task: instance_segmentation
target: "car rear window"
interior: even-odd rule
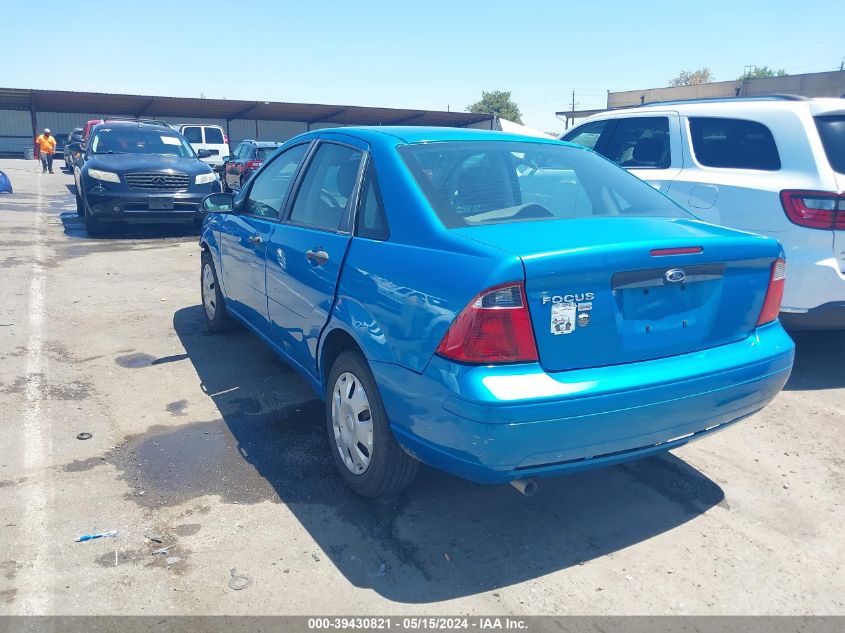
[[[268,147],[264,148],[255,148],[255,159],[257,160],[266,161],[276,151],[277,147]]]
[[[766,126],[758,122],[740,119],[725,118],[691,117],[689,123],[693,149],[696,159],[701,165],[710,167],[775,171],[780,169],[781,163],[776,145],[771,132]]]
[[[845,115],[835,115],[833,116],[821,116],[815,117],[816,124],[822,143],[831,166],[837,173],[845,173]]]
[[[693,217],[684,210],[644,182],[595,153],[561,144],[492,140],[414,144],[399,147],[402,157],[431,206],[446,227],[451,228],[516,222],[611,216]]]
[[[218,128],[206,127],[205,130],[205,142],[208,144],[224,144],[224,140],[222,131]]]

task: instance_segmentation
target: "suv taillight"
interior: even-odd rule
[[[225,146],[226,145],[230,144],[229,143],[228,137],[225,133],[223,136]]]
[[[516,282],[493,287],[476,296],[458,316],[449,328],[437,349],[438,354],[447,358],[465,363],[482,364],[524,362],[534,362],[539,360],[523,284]]]
[[[773,263],[771,267],[770,278],[766,295],[758,320],[757,325],[758,326],[771,322],[778,318],[784,291],[786,272],[786,263],[784,259],[778,258]]]
[[[781,201],[787,216],[793,223],[804,227],[831,230],[836,229],[841,230],[845,229],[845,193],[838,193],[818,191],[790,190],[783,190],[780,195]]]
[[[255,160],[248,160],[245,164],[245,168],[251,170],[255,170],[259,168],[263,163],[263,161]]]

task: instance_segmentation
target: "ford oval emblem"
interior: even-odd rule
[[[680,269],[670,269],[664,274],[664,278],[667,283],[682,283],[686,278],[686,274],[684,270]]]

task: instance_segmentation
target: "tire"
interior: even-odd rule
[[[99,217],[95,216],[91,211],[83,197],[82,199],[86,231],[92,236],[97,236],[102,234],[103,230]]]
[[[211,255],[207,250],[203,250],[201,260],[200,282],[202,303],[207,327],[211,332],[217,333],[229,330],[232,325],[232,318],[229,314],[219,284],[217,275]],[[210,280],[205,278],[210,272]]]
[[[75,197],[76,201],[76,212],[79,217],[84,217],[85,213],[83,199],[77,194]]]
[[[348,350],[341,353],[335,361],[329,374],[326,407],[327,430],[331,454],[341,476],[349,487],[360,496],[372,498],[396,493],[411,485],[418,471],[419,462],[403,451],[390,430],[386,412],[375,381],[364,357],[356,351]],[[349,446],[359,439],[357,455],[353,455]],[[338,411],[336,427],[334,412]],[[363,460],[367,462],[362,471]],[[363,398],[359,395],[362,388]]]

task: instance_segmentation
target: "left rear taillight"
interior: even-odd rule
[[[785,279],[786,275],[786,264],[785,259],[779,258],[774,261],[771,267],[770,279],[764,303],[758,319],[757,326],[763,325],[777,319],[780,309],[784,292]]]
[[[783,190],[780,195],[782,204],[787,217],[795,224],[803,227],[832,230],[845,230],[845,193],[839,193],[819,191],[791,190]]]
[[[456,361],[475,364],[486,364],[528,362],[537,362],[538,355],[523,283],[512,282],[488,289],[475,297],[458,316],[451,325],[437,349],[439,355]]]

